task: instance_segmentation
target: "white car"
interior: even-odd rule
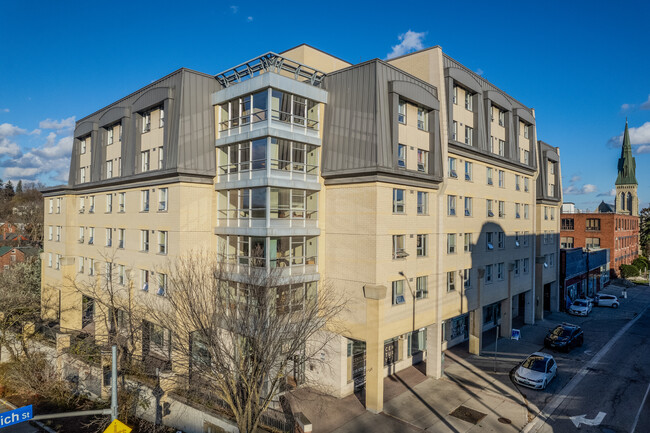
[[[592,311],[592,307],[591,303],[586,300],[582,299],[576,299],[572,304],[569,309],[569,314],[581,316],[586,316]]]
[[[595,302],[597,306],[599,306],[617,308],[619,307],[619,302],[616,296],[608,294],[598,294],[600,295],[596,295]]]
[[[545,389],[548,384],[557,374],[557,365],[553,357],[547,353],[536,352],[532,354],[519,366],[514,375],[514,379],[518,384],[535,389]]]

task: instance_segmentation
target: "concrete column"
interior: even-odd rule
[[[483,308],[480,304],[476,309],[469,312],[469,351],[471,354],[480,355],[482,347],[482,342],[483,314]]]
[[[560,306],[559,293],[559,286],[558,281],[555,281],[551,283],[550,290],[550,311],[553,312],[558,312],[560,311],[559,306]],[[559,256],[558,258],[558,263],[559,261]]]
[[[384,381],[383,372],[384,340],[381,333],[380,324],[383,323],[386,294],[387,290],[385,286],[377,285],[364,285],[364,295],[366,299],[366,409],[374,413],[380,413],[383,409],[383,391]]]
[[[427,331],[426,337],[427,339],[426,348],[427,352],[426,371],[427,376],[437,379],[441,377],[443,372],[442,353],[442,340],[441,331],[442,325],[439,323],[435,323],[426,327]]]
[[[524,324],[535,324],[535,310],[534,305],[535,301],[534,296],[534,290],[532,289],[525,292],[525,297],[524,320]]]
[[[509,338],[511,334],[512,326],[512,274],[514,269],[514,265],[510,262],[508,265],[508,275],[507,298],[501,302],[501,313],[500,336],[505,338]]]

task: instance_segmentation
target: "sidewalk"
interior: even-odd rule
[[[510,379],[511,370],[530,353],[543,349],[543,340],[549,329],[564,321],[570,321],[590,327],[591,335],[604,334],[599,341],[590,341],[591,351],[571,354],[581,361],[589,359],[616,330],[634,316],[630,300],[625,300],[618,311],[604,308],[590,318],[575,318],[563,313],[550,313],[533,325],[512,324],[521,331],[521,339],[517,341],[503,338],[498,339],[495,370],[495,329],[484,333],[482,356],[469,355],[467,342],[445,351],[443,378],[435,380],[424,375],[424,364],[408,368],[384,380],[384,411],[378,415],[366,411],[358,396],[353,395],[340,399],[313,393],[304,389],[298,390],[290,397],[294,411],[302,411],[313,423],[313,433],[330,433],[375,432],[379,433],[428,431],[444,433],[489,432],[519,432],[544,405],[545,398],[540,392],[524,389],[520,392]],[[549,384],[551,394],[574,375],[566,367],[562,372],[562,378]],[[612,285],[601,292],[621,295],[622,287]],[[644,288],[627,289],[632,298]],[[451,415],[453,411],[462,418]]]

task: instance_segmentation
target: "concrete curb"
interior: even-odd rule
[[[49,427],[38,421],[27,421],[30,423],[36,424],[38,427],[45,431],[49,433],[57,433],[57,432]],[[17,408],[18,407],[9,402],[1,398],[0,399],[0,403],[1,403],[9,407],[13,410]]]

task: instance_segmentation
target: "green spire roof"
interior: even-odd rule
[[[615,184],[618,185],[638,185],[635,175],[635,160],[632,153],[628,129],[627,118],[625,128],[621,157],[618,159],[618,175]]]

